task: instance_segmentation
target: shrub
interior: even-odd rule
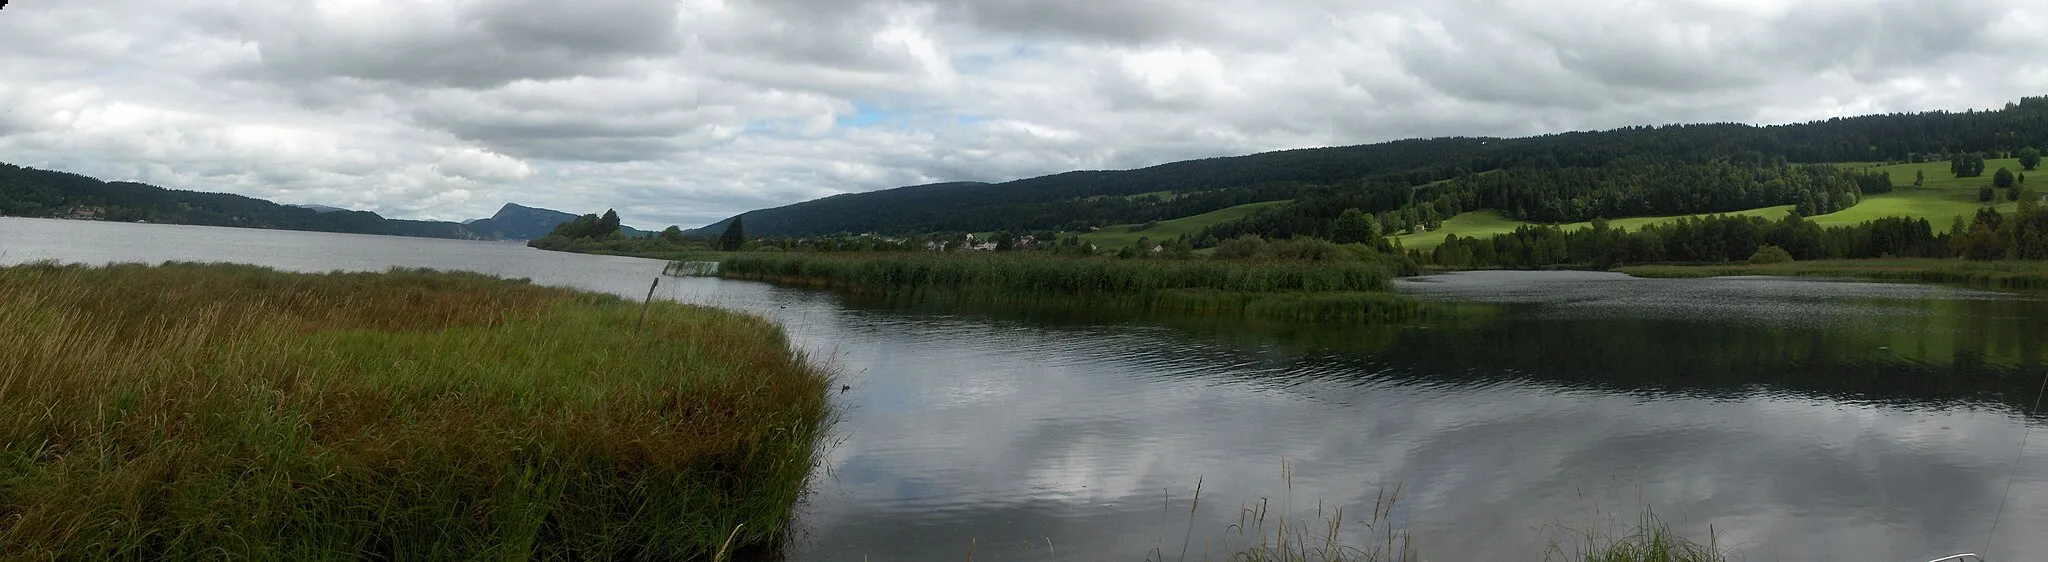
[[[1780,247],[1772,245],[1761,245],[1753,255],[1748,258],[1748,263],[1757,265],[1781,263],[1788,263],[1795,260],[1788,252]]]

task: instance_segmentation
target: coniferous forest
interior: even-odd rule
[[[1129,171],[1078,171],[1000,183],[947,183],[842,195],[745,214],[749,233],[759,236],[815,236],[845,233],[910,234],[993,231],[1071,231],[1193,215],[1254,201],[1295,201],[1214,233],[1217,240],[1244,233],[1278,236],[1329,233],[1337,216],[1352,208],[1373,216],[1388,232],[1478,208],[1497,208],[1514,218],[1536,221],[1572,221],[1654,214],[1694,214],[1794,203],[1813,215],[1853,205],[1862,195],[1890,189],[1882,178],[1805,166],[1818,163],[1944,161],[2012,155],[2048,144],[2048,96],[2024,98],[1993,111],[1898,113],[1769,126],[1724,123],[1633,127],[1508,139],[1459,137],[1405,140],[1366,145],[1293,150],[1178,162]],[[693,232],[712,237],[725,228],[723,221]]]

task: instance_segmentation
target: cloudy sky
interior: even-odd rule
[[[174,187],[363,209],[403,218],[461,219],[487,216],[505,201],[588,213],[616,206],[631,225],[700,225],[737,213],[840,193],[940,181],[997,181],[1076,169],[1128,168],[1199,157],[1437,135],[1514,135],[1637,124],[1704,121],[1783,122],[1876,112],[1997,107],[2020,96],[2048,94],[2048,10],[2032,0],[954,0],[13,0],[0,15],[0,161]]]

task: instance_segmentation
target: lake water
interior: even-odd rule
[[[1112,321],[979,313],[942,314],[868,305],[825,293],[714,279],[663,278],[659,297],[758,311],[782,321],[798,344],[832,363],[851,389],[834,397],[841,413],[788,552],[793,560],[1020,560],[1142,560],[1156,548],[1168,559],[1201,559],[1206,541],[1211,559],[1246,505],[1266,504],[1301,521],[1345,505],[1345,531],[1355,543],[1375,497],[1400,487],[1391,516],[1427,560],[1536,560],[1562,524],[1583,529],[1607,517],[1629,522],[1645,504],[1683,532],[1715,531],[1749,560],[1923,560],[1958,551],[1988,552],[1996,560],[2038,559],[2048,549],[2048,432],[2036,431],[2023,456],[2021,441],[2045,419],[2022,415],[2040,387],[2048,348],[2048,301],[2039,296],[1927,286],[1774,279],[1648,280],[1596,273],[1490,271],[1402,280],[1399,289],[1431,299],[1477,302],[1470,314],[1422,325],[1343,329],[1275,323],[1199,320]],[[639,297],[664,264],[651,260],[552,253],[501,243],[193,227],[0,218],[0,262],[230,261],[309,271],[430,267],[476,271]],[[1191,515],[1189,502],[1199,480],[1203,498]]]

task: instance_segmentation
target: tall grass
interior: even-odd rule
[[[1710,529],[1704,543],[1678,533],[1659,519],[1648,508],[1641,508],[1635,524],[1619,528],[1590,524],[1579,527],[1555,527],[1552,544],[1545,554],[1545,560],[1588,562],[1724,562],[1729,559],[1728,551],[1719,546],[1718,539]]]
[[[633,331],[638,305],[621,299],[477,275],[428,272],[293,274],[246,266],[182,264],[94,267],[39,264],[0,268],[0,553],[28,558],[141,559],[242,558],[265,559],[710,559],[772,543],[781,535],[810,468],[828,376],[791,349],[777,327],[753,316],[658,302],[640,334]]]
[[[1235,292],[1330,292],[1387,290],[1390,273],[1379,265],[1353,262],[1189,260],[1146,260],[979,253],[813,254],[746,254],[725,259],[720,267],[726,277],[794,283],[872,294],[913,294],[925,291],[972,291],[991,296],[1041,297],[1046,296],[1085,297],[1149,294],[1170,289],[1204,289]]]

